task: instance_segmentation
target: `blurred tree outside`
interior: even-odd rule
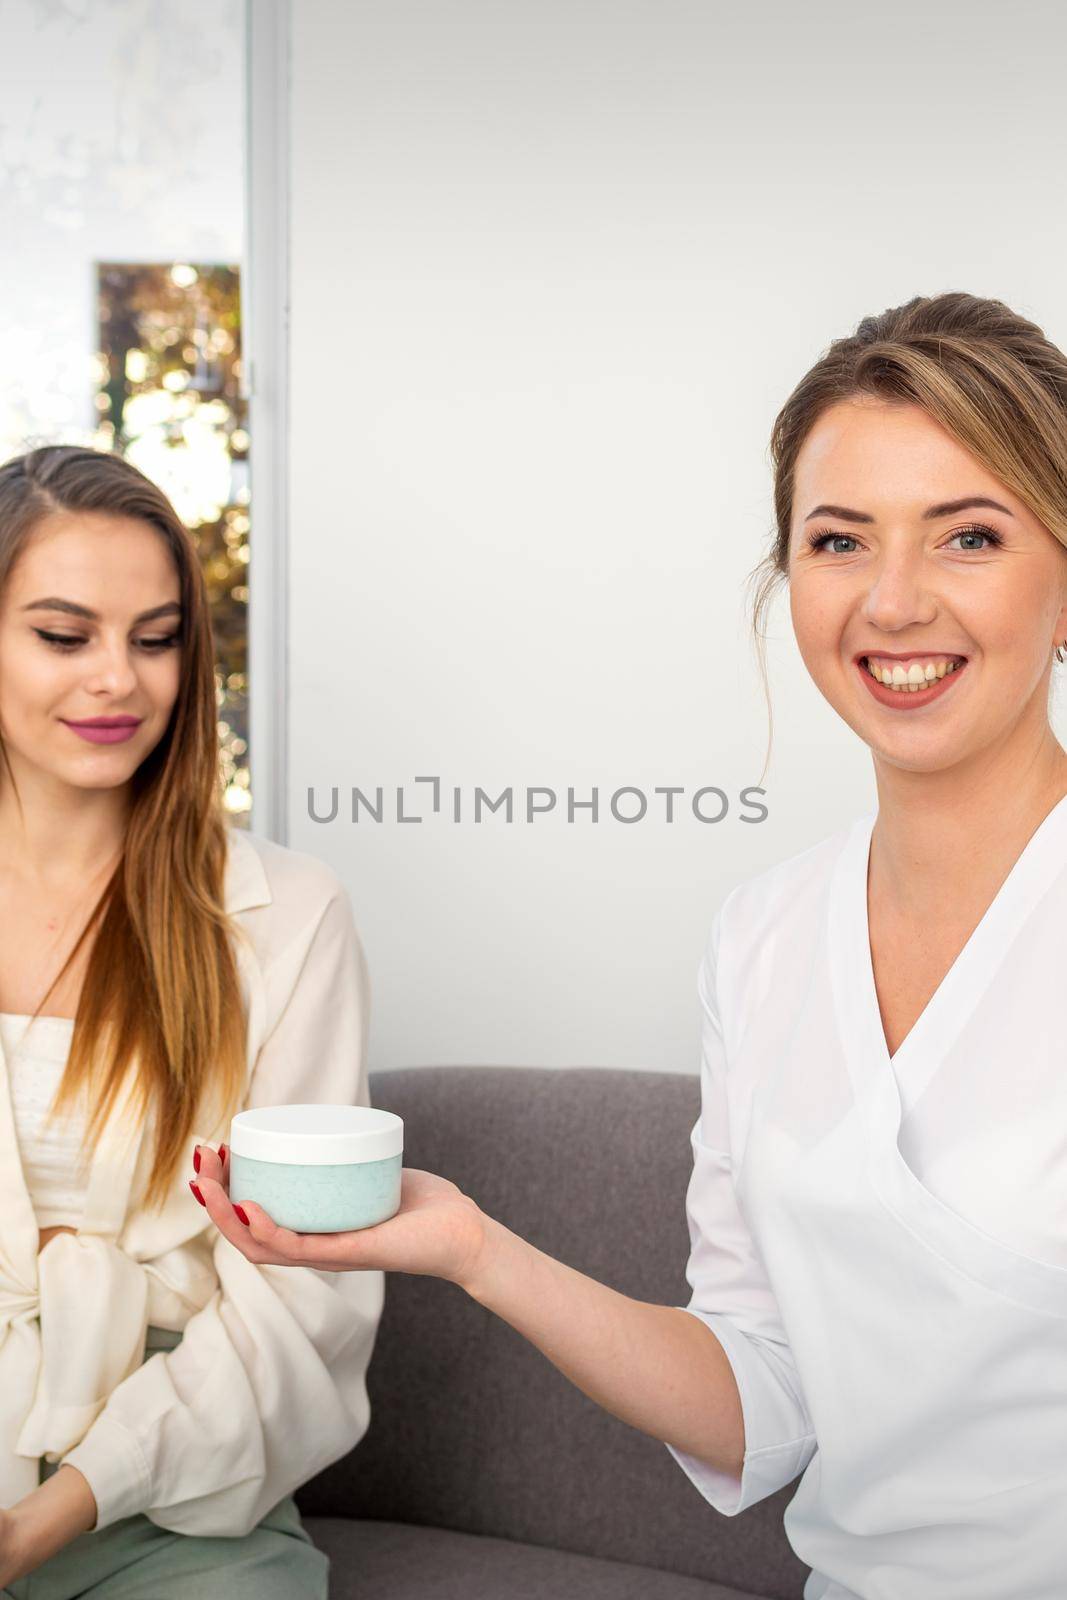
[[[235,266],[197,263],[105,263],[97,264],[98,343],[96,405],[98,445],[119,452],[165,490],[197,546],[210,598],[216,650],[216,681],[224,804],[236,825],[247,826],[252,801],[248,760],[248,680],[247,617],[250,540],[247,404],[241,393],[240,276]]]

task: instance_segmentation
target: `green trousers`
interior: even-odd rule
[[[284,1498],[246,1536],[228,1537],[186,1535],[162,1529],[140,1514],[117,1521],[105,1529],[82,1534],[37,1569],[0,1592],[0,1600],[148,1600],[184,1600],[214,1594],[229,1600],[327,1600],[329,1560],[310,1540],[291,1497]],[[182,1335],[149,1327],[144,1359],[159,1351],[173,1349]],[[42,1460],[41,1481],[59,1468]]]

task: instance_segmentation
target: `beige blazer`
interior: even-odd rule
[[[249,1531],[276,1502],[359,1441],[370,1422],[365,1377],[383,1304],[384,1275],[377,1271],[334,1273],[251,1264],[219,1234],[188,1189],[194,1143],[226,1139],[225,1127],[205,1128],[195,1134],[164,1209],[149,1212],[141,1205],[152,1145],[144,1126],[129,1112],[130,1088],[110,1119],[87,1173],[86,1211],[78,1233],[56,1235],[38,1255],[38,1229],[22,1173],[3,1053],[0,1048],[0,1503],[8,1507],[38,1484],[38,1459],[66,1460],[83,1472],[97,1500],[99,1528],[139,1511],[163,1528],[200,1535],[238,1535]],[[368,970],[346,892],[336,875],[318,859],[235,829],[230,833],[224,901],[238,928],[235,950],[247,1016],[247,1106],[289,1102],[369,1103],[366,1061],[369,1008]],[[184,1331],[180,1345],[142,1364],[147,1326]]]

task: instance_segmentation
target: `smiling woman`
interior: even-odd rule
[[[88,1131],[92,1140],[110,1112],[130,1061],[138,1057],[144,1110],[162,1100],[168,1134],[157,1139],[152,1193],[166,1192],[211,1061],[216,1062],[211,1085],[231,1101],[239,1086],[242,1057],[236,971],[218,912],[226,836],[214,810],[218,795],[212,642],[203,583],[189,537],[161,492],[119,457],[74,446],[33,451],[0,469],[0,820],[8,906],[19,906],[19,863],[47,858],[41,809],[23,809],[19,798],[45,782],[64,793],[74,832],[84,840],[76,911],[66,910],[62,941],[31,938],[32,912],[6,917],[0,939],[1,1001],[8,1012],[35,1014],[50,1001],[54,1015],[78,1008],[78,1020],[58,1105],[67,1106],[89,1078],[97,1037],[114,1027],[109,1062],[99,1079]],[[97,898],[72,947],[64,949],[66,927],[92,893]],[[174,1097],[169,1063],[183,1055],[188,1093]],[[61,902],[74,886],[56,883],[51,892]],[[121,988],[110,980],[114,970],[126,974]],[[143,944],[134,920],[149,934]]]
[[[698,984],[703,1015],[700,1115],[691,1133],[689,1306],[650,1305],[615,1293],[521,1240],[443,1176],[406,1168],[398,1214],[358,1233],[296,1234],[254,1203],[230,1204],[230,1152],[199,1150],[197,1189],[222,1234],[254,1263],[428,1273],[451,1279],[525,1335],[596,1402],[663,1441],[712,1507],[731,1517],[802,1476],[784,1517],[787,1536],[810,1570],[804,1600],[1061,1600],[1067,1557],[1062,1511],[1067,1492],[1067,1074],[1063,1071],[1062,930],[1067,910],[1067,758],[1047,720],[1052,647],[1067,630],[1067,356],[1000,302],[949,293],[891,309],[830,346],[785,403],[773,430],[778,537],[768,562],[772,579],[788,581],[796,639],[815,686],[872,754],[880,807],[733,888],[714,917]]]
[[[813,425],[795,468],[796,511],[787,555],[792,615],[799,649],[821,692],[858,735],[888,761],[916,761],[936,748],[942,759],[972,760],[980,750],[993,751],[1005,773],[1039,747],[1056,766],[1059,751],[1048,724],[1048,641],[1063,637],[1067,622],[1067,552],[1023,495],[1027,475],[1017,469],[1014,492],[939,420],[916,402],[861,392],[827,407]],[[923,488],[944,483],[969,491],[928,502]],[[827,503],[818,493],[829,482],[847,491],[848,503]],[[1031,621],[1020,637],[1019,618]]]
[[[305,1534],[290,1492],[358,1440],[367,1422],[365,1371],[381,1307],[381,1276],[326,1287],[317,1277],[274,1286],[205,1238],[205,1219],[181,1175],[200,1130],[221,1128],[242,1105],[319,1099],[366,1106],[367,972],[344,888],[321,863],[233,828],[223,807],[212,633],[204,578],[192,539],[162,491],[119,455],[73,446],[45,446],[0,466],[0,1508],[0,1592],[25,1600],[24,1578],[58,1600],[112,1590],[112,1579],[135,1561],[143,1593],[187,1594],[203,1570],[221,1574],[227,1595],[325,1600],[327,1561]]]
[[[96,512],[77,514],[59,512],[43,519],[12,575],[7,604],[14,616],[24,617],[32,634],[56,654],[79,660],[73,669],[57,665],[51,672],[59,696],[68,688],[72,703],[97,698],[107,706],[126,699],[152,700],[154,690],[160,716],[125,713],[87,716],[59,715],[58,721],[92,743],[127,742],[140,727],[159,736],[176,698],[178,629],[161,634],[145,633],[145,623],[164,618],[181,618],[181,604],[176,597],[130,618],[129,600],[139,586],[158,593],[178,587],[177,571],[152,527],[134,518],[115,518]],[[24,600],[43,581],[61,579],[68,572],[75,586],[95,577],[97,587],[112,561],[128,593],[112,594],[105,613],[61,596]],[[154,668],[126,675],[122,662],[160,655],[175,651],[174,662],[163,675]],[[17,684],[20,653],[13,646],[17,632],[8,646],[13,685]],[[86,675],[86,659],[94,660],[105,664]],[[70,617],[82,624],[82,631],[71,631]],[[107,565],[99,559],[106,546],[111,560]],[[41,625],[33,620],[43,613]],[[108,674],[109,652],[113,670]]]
[[[100,613],[68,599],[50,597],[19,605],[17,590],[32,586],[36,572],[52,560],[61,571],[66,557],[69,566],[71,553],[88,542],[99,552],[99,540],[107,533],[110,519],[91,513],[81,517],[54,517],[38,528],[37,535],[16,575],[11,605],[21,613],[41,612],[83,620],[95,631],[91,634],[52,631],[36,625],[32,631],[46,644],[68,656],[91,645],[101,624],[108,620]],[[146,720],[143,715],[121,714],[80,718],[60,717],[63,724],[94,743],[125,743]],[[132,519],[112,531],[111,541],[114,546],[125,535],[127,544],[136,547],[133,551],[118,549],[124,573],[136,573],[136,557],[162,557],[148,528]],[[174,649],[181,643],[178,629],[159,635],[142,635],[135,640],[136,649],[150,656]],[[176,598],[139,614],[133,620],[133,627],[141,628],[150,621],[181,616],[181,605]],[[169,587],[176,581],[173,571],[146,573],[147,581]],[[56,532],[66,535],[65,543],[56,541]],[[82,566],[92,571],[92,563],[83,560]]]

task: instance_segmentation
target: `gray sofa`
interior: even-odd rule
[[[372,1414],[368,1433],[350,1455],[307,1484],[296,1496],[313,1538],[332,1558],[332,1600],[682,1600],[800,1600],[807,1571],[783,1536],[782,1515],[794,1488],[788,1487],[736,1517],[723,1517],[706,1503],[662,1444],[616,1420],[588,1399],[517,1333],[447,1282],[400,1274],[388,1277],[385,1307],[368,1377]],[[491,1214],[551,1255],[625,1293],[654,1302],[685,1305],[688,1240],[684,1205],[691,1160],[689,1134],[700,1104],[697,1076],[619,1070],[449,1067],[408,1069],[372,1075],[371,1100],[405,1118],[405,1164],[449,1176]]]

